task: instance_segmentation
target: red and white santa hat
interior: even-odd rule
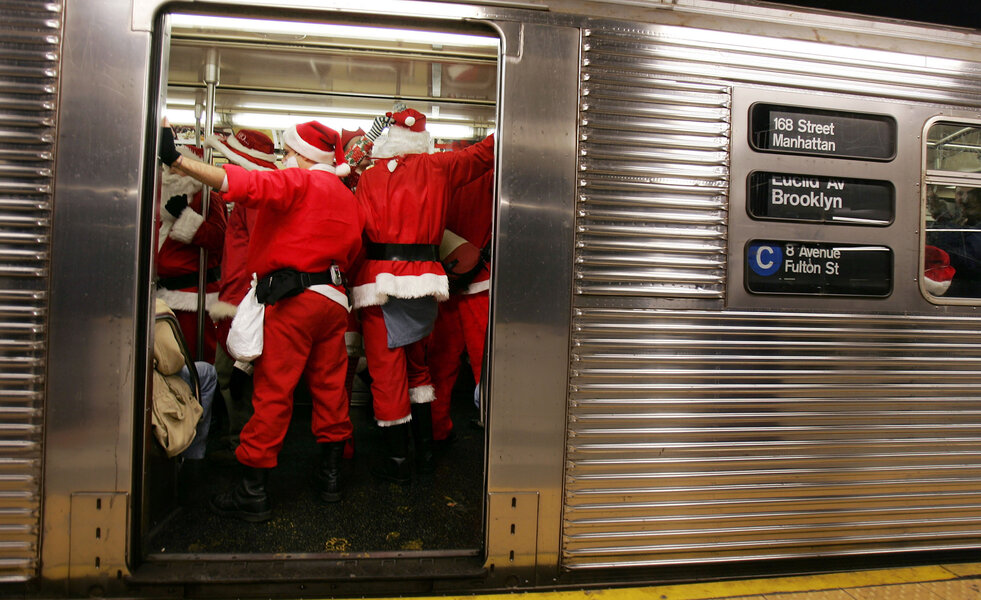
[[[948,253],[937,247],[926,244],[924,258],[924,286],[927,292],[934,296],[941,296],[945,294],[951,285],[955,270],[951,265]]]
[[[387,135],[380,138],[376,141],[372,153],[372,158],[389,158],[409,154],[421,154],[430,152],[431,140],[429,132],[425,130],[426,122],[426,116],[415,109],[408,108],[394,113],[386,113],[393,121],[389,127]]]
[[[248,129],[241,129],[232,137],[221,135],[209,136],[205,141],[205,145],[217,150],[231,162],[248,170],[273,170],[277,168],[275,164],[276,158],[274,151],[274,143],[267,135],[259,131]]]
[[[302,156],[326,167],[332,167],[328,169],[339,177],[344,177],[350,174],[350,168],[345,161],[345,156],[340,134],[336,131],[317,121],[311,121],[306,123],[299,124],[292,128],[288,129],[284,132],[284,142]]]

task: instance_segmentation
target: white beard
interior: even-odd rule
[[[414,132],[404,127],[394,126],[389,128],[387,135],[378,139],[372,147],[371,158],[390,158],[410,154],[428,154],[431,150],[431,137],[428,131]]]

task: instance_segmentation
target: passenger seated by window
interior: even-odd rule
[[[981,298],[981,188],[966,188],[963,195],[961,223],[935,223],[927,235],[927,243],[937,247],[946,252],[950,258],[950,265],[955,271],[950,287],[947,291],[946,297]]]

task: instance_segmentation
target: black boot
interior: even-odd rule
[[[321,449],[321,457],[318,469],[315,474],[315,480],[321,501],[328,503],[340,502],[341,498],[340,469],[341,460],[345,445],[345,441],[323,443],[319,444]]]
[[[411,478],[407,456],[408,452],[408,424],[402,424],[381,428],[385,440],[386,454],[372,471],[374,475],[387,480],[402,484],[410,482]]]
[[[433,473],[435,469],[433,450],[433,440],[431,406],[428,402],[420,404],[411,404],[412,428],[414,440],[416,467],[420,473],[425,474]]]
[[[210,504],[212,511],[221,516],[238,518],[250,522],[261,522],[272,518],[266,489],[270,468],[257,468],[245,466],[245,474],[233,491],[219,494],[212,498]]]

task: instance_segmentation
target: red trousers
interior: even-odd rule
[[[361,309],[360,315],[367,363],[372,380],[371,388],[375,418],[380,426],[394,425],[410,421],[410,403],[422,403],[431,402],[433,397],[433,387],[426,361],[427,338],[400,348],[388,348],[387,333],[381,306],[369,306]]]
[[[318,443],[344,441],[351,437],[353,429],[349,417],[347,397],[344,389],[348,361],[344,340],[348,314],[344,307],[318,293],[308,290],[296,296],[281,300],[265,309],[263,333],[263,353],[255,362],[253,400],[254,414],[242,430],[236,456],[245,465],[261,468],[275,467],[291,419],[293,407],[293,391],[302,375],[306,377],[313,403],[312,430]]]
[[[466,351],[477,385],[480,380],[488,319],[489,295],[487,290],[476,294],[454,294],[446,301],[439,304],[439,312],[430,340],[427,361],[435,389],[435,399],[432,405],[433,440],[442,440],[448,437],[453,427],[450,412],[452,391],[460,369],[462,354]]]
[[[197,339],[197,311],[173,310],[179,324],[190,354],[195,360],[199,360],[213,364],[215,360],[215,355],[217,339],[217,326],[206,313],[204,323],[204,357],[196,357]]]

